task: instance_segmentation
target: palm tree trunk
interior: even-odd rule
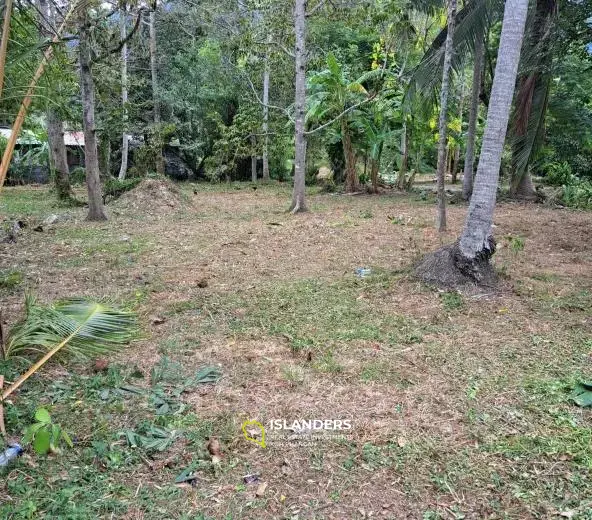
[[[465,224],[459,243],[460,252],[464,259],[473,262],[479,259],[487,259],[493,254],[495,247],[491,235],[502,154],[504,146],[516,80],[528,8],[528,0],[506,0],[504,16],[495,74],[489,104],[487,120],[473,194]]]
[[[492,235],[492,228],[501,161],[509,120],[528,8],[529,0],[506,0],[501,36],[495,73],[488,109],[488,115],[474,188],[464,227],[458,243],[440,249],[424,257],[416,269],[416,274],[425,281],[450,287],[455,287],[477,283],[488,285],[495,282],[495,273],[489,261],[495,250],[495,241]]]
[[[83,110],[83,124],[85,140],[85,164],[89,211],[86,220],[97,221],[107,219],[102,198],[99,168],[98,151],[95,124],[95,100],[94,85],[91,68],[91,55],[89,37],[88,16],[85,10],[80,24],[79,47],[81,94]]]
[[[266,50],[264,75],[263,84],[263,131],[264,135],[263,150],[263,181],[268,182],[270,178],[269,163],[269,137],[268,133],[269,129],[269,98],[270,76],[270,51],[269,44]]]
[[[126,41],[121,49],[121,91],[123,114],[123,119],[124,129],[122,137],[121,162],[118,178],[121,180],[125,179],[127,173],[129,149],[129,137],[126,132],[127,128],[125,128],[127,124],[128,82],[127,66],[128,64],[128,47]],[[123,41],[126,37],[126,7],[124,2],[120,12],[120,36]]]
[[[437,202],[438,206],[437,223],[437,229],[441,232],[446,231],[446,211],[445,182],[447,135],[447,115],[449,91],[451,64],[453,48],[453,40],[457,1],[455,0],[448,0],[448,12],[447,17],[448,25],[443,68],[443,75],[440,99],[439,136],[437,171]]]
[[[341,121],[342,139],[345,161],[346,172],[345,191],[347,193],[352,193],[359,190],[359,181],[356,170],[356,160],[351,139],[351,136],[348,124],[346,118],[342,117]]]
[[[482,36],[477,38],[475,49],[472,90],[471,95],[471,102],[467,138],[463,179],[463,189],[462,194],[464,200],[469,200],[471,196],[473,188],[474,163],[475,157],[476,134],[479,109],[479,99],[481,87],[481,77],[483,65],[484,49],[484,40]]]
[[[155,20],[156,0],[149,14],[149,40],[150,62],[153,103],[153,118],[155,127],[156,141],[154,144],[157,148],[155,169],[157,173],[161,175],[165,173],[163,154],[163,144],[160,136],[161,128],[161,120],[160,103],[158,89],[157,54],[157,46]]]
[[[295,150],[294,177],[294,184],[292,202],[289,210],[293,213],[306,211],[305,192],[306,143],[305,127],[306,85],[306,0],[296,0],[294,13],[295,35]]]

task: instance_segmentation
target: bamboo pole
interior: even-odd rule
[[[53,45],[59,42],[62,33],[73,14],[77,6],[78,2],[73,2],[62,23],[45,52],[26,93],[25,97],[22,102],[17,116],[13,125],[11,134],[4,153],[0,167],[0,190],[2,189],[17,140],[29,107],[31,103],[36,86],[53,54]]]
[[[12,11],[13,0],[6,0],[4,19],[2,34],[2,39],[0,45],[0,99],[2,98],[2,94],[4,81],[5,71],[5,67],[7,51],[10,29],[10,22]]]

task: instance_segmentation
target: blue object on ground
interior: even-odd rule
[[[0,453],[0,467],[7,466],[10,462],[18,457],[23,451],[22,447],[18,444],[12,444],[7,447],[4,452]]]
[[[355,271],[356,276],[363,278],[370,276],[372,272],[370,268],[365,268],[359,267],[361,268],[356,268]]]

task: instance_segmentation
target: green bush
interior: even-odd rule
[[[133,189],[142,181],[142,178],[136,177],[120,180],[116,178],[111,178],[106,181],[104,187],[104,193],[103,197],[105,201],[110,200],[114,200],[120,197],[124,193]]]
[[[549,185],[559,186],[570,185],[577,181],[577,178],[573,175],[571,165],[565,161],[561,163],[553,162],[547,165],[544,180]]]
[[[576,180],[570,184],[563,185],[562,201],[566,206],[581,209],[592,209],[592,182],[580,180]]]
[[[73,185],[80,185],[85,183],[86,179],[86,175],[85,168],[80,166],[77,166],[70,171],[70,183]]]

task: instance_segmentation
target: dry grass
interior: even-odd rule
[[[295,216],[285,214],[288,192],[285,187],[216,189],[184,185],[163,214],[145,193],[130,194],[113,206],[109,223],[88,224],[78,210],[45,233],[26,232],[16,245],[1,245],[0,260],[3,271],[18,270],[43,300],[76,295],[107,299],[138,308],[147,335],[113,362],[125,374],[134,367],[146,377],[133,384],[148,386],[149,372],[163,355],[179,362],[188,373],[208,363],[222,367],[222,381],[184,394],[185,413],[168,419],[167,425],[187,430],[186,439],[152,461],[131,458],[124,468],[98,470],[95,457],[77,475],[92,481],[87,515],[128,518],[549,518],[564,512],[574,518],[590,518],[590,415],[567,402],[570,384],[590,371],[592,280],[592,214],[507,203],[498,207],[495,232],[502,247],[494,260],[503,277],[499,293],[475,296],[440,293],[414,282],[407,269],[421,255],[457,237],[466,208],[450,207],[448,233],[439,236],[433,229],[434,207],[411,196],[351,197],[317,194],[310,198],[311,213]],[[241,437],[241,421],[253,418],[265,423],[273,419],[351,419],[355,427],[344,439],[302,446],[260,448]],[[125,451],[115,433],[144,419],[155,420],[147,403],[125,400],[104,411],[100,402],[89,420],[67,425],[86,441],[65,457],[74,464],[98,437]],[[66,514],[67,506],[51,509],[40,495],[62,485],[53,483],[33,493],[19,490],[14,471],[5,490],[14,510],[22,514],[26,500],[38,504],[39,511]],[[201,480],[196,488],[174,488],[173,479],[191,461],[199,463]],[[14,287],[3,294],[4,320],[14,322],[22,305],[22,292]],[[220,468],[212,468],[202,445],[209,435],[221,439],[224,456]],[[27,209],[21,189],[5,189],[1,199],[10,214]],[[55,413],[67,422],[77,405],[73,399],[53,400]],[[258,472],[268,485],[263,496],[255,496],[257,486],[243,485],[242,475]],[[60,472],[60,458],[35,461],[33,472]],[[67,377],[88,377],[88,368],[71,363]],[[354,269],[362,266],[374,269],[369,279],[355,278]],[[36,383],[41,389],[56,375],[49,373]],[[14,428],[24,417],[12,414],[8,426]],[[24,407],[25,395],[15,403]]]

